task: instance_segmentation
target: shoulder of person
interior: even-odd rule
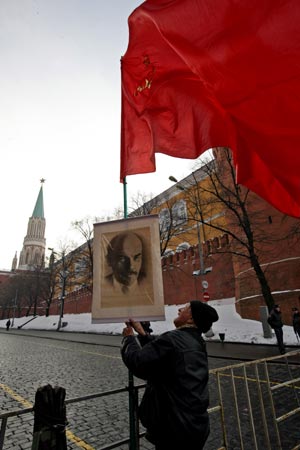
[[[166,339],[170,340],[174,343],[177,341],[193,340],[195,339],[200,342],[204,341],[202,335],[202,334],[198,328],[194,327],[183,327],[164,333]]]
[[[173,347],[176,340],[176,338],[178,331],[179,330],[175,329],[173,330],[167,331],[157,336],[150,336],[154,338],[153,343],[158,345],[162,345],[168,347]]]
[[[272,314],[272,313],[268,316],[267,321],[269,324],[270,325],[272,326],[274,318],[274,316]]]

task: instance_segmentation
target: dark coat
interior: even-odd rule
[[[274,329],[278,329],[283,327],[282,316],[281,312],[278,311],[274,309],[271,312],[269,317],[268,320],[269,325]]]
[[[183,328],[167,332],[156,338],[151,336],[141,337],[139,341],[136,337],[130,336],[123,339],[122,357],[125,364],[134,375],[148,381],[147,386],[141,403],[139,412],[141,421],[148,431],[148,439],[155,444],[163,445],[167,448],[185,448],[191,450],[195,449],[200,450],[204,444],[209,433],[209,421],[207,411],[209,402],[208,389],[208,368],[206,346],[200,332],[197,328]]]
[[[293,315],[293,327],[295,332],[300,333],[300,314],[299,312],[295,312]]]

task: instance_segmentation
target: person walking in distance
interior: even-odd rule
[[[9,331],[9,330],[11,323],[10,319],[8,319],[8,321],[6,323],[6,330]]]
[[[273,328],[275,333],[280,353],[283,354],[285,353],[285,349],[283,339],[283,328],[282,315],[280,307],[280,305],[276,304],[271,311],[268,320],[269,325]]]
[[[294,307],[293,309],[292,307],[292,322],[293,328],[297,338],[298,342],[300,341],[300,314],[298,308]]]
[[[179,308],[178,315],[174,320],[175,330],[169,331],[157,337],[147,334],[139,322],[129,321],[123,331],[124,338],[121,353],[123,361],[130,371],[136,376],[147,381],[147,385],[139,409],[139,417],[146,430],[146,438],[155,445],[155,450],[202,450],[209,434],[209,420],[207,409],[209,404],[208,385],[208,365],[206,347],[202,334],[209,330],[218,317],[216,310],[207,304],[197,300],[192,300],[183,307]],[[137,338],[134,334],[134,330],[138,333]]]

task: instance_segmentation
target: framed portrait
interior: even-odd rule
[[[139,321],[165,320],[160,248],[159,225],[158,215],[151,215],[94,224],[93,259],[93,290],[92,313],[92,323],[101,323],[124,322],[130,318]]]

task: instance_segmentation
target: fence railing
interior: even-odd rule
[[[65,401],[66,406],[72,404],[95,399],[118,394],[126,392],[134,396],[134,404],[137,405],[138,394],[138,390],[144,388],[146,384],[142,384],[131,387],[132,392],[129,392],[129,386],[124,388],[120,388],[91,394],[83,396],[67,399]],[[1,425],[0,434],[0,450],[3,450],[5,436],[8,420],[10,418],[16,417],[34,412],[34,407],[29,407],[31,408],[20,409],[0,414]],[[138,450],[139,447],[132,447],[132,441],[138,442],[139,438],[143,436],[144,433],[140,433],[137,425],[136,427],[136,436],[129,435],[127,439],[120,440],[106,446],[102,447],[98,450],[110,450],[118,447],[121,445],[129,443],[130,447],[129,448],[133,450]],[[67,435],[68,438],[68,432]]]
[[[210,416],[211,432],[205,449],[229,450],[237,447],[243,450],[295,450],[300,449],[300,351],[294,351],[284,355],[226,366],[210,370],[210,388],[211,406],[208,411]],[[130,450],[139,450],[141,438],[146,434],[140,431],[137,418],[138,398],[138,391],[144,388],[145,384],[135,385],[129,380],[128,386],[121,388],[68,399],[64,401],[67,405],[128,392],[129,402],[130,423],[128,437],[101,447],[96,450],[110,450],[128,444]],[[3,449],[6,431],[9,419],[33,412],[34,407],[7,412],[0,414],[1,425],[0,434],[0,450]]]
[[[209,411],[211,419],[211,431],[210,438],[211,448],[225,449],[236,448],[254,450],[293,450],[300,449],[300,433],[299,429],[300,417],[300,351],[294,351],[284,355],[237,364],[210,370],[210,383],[217,388],[211,390],[211,405]],[[219,420],[213,420],[217,413]]]

